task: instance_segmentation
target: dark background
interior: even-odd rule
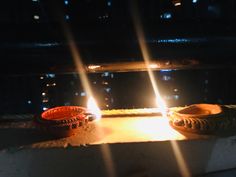
[[[71,31],[74,40],[80,52],[84,63],[111,62],[143,60],[139,48],[132,18],[132,13],[135,6],[138,7],[139,16],[145,33],[146,41],[151,53],[152,59],[197,59],[204,63],[217,64],[215,63],[234,65],[235,50],[236,42],[235,38],[236,30],[236,2],[232,0],[165,0],[161,1],[155,0],[138,0],[134,1],[120,0],[82,0],[78,1],[74,0],[31,0],[24,1],[15,0],[1,2],[0,11],[0,37],[1,41],[0,46],[0,56],[3,64],[1,69],[1,73],[42,73],[50,71],[55,72],[63,72],[74,67],[74,63],[68,48],[69,41],[65,38],[65,30]]]
[[[149,49],[152,60],[183,61],[187,59],[193,59],[199,62],[200,68],[155,71],[155,75],[160,87],[161,93],[169,106],[176,106],[203,102],[225,104],[235,104],[236,95],[234,91],[236,83],[235,79],[236,33],[236,0],[139,0],[135,1],[121,0],[50,0],[29,0],[25,1],[14,0],[0,2],[0,53],[1,61],[0,114],[18,114],[42,112],[44,108],[62,105],[84,105],[87,99],[80,82],[69,47],[70,41],[66,37],[66,31],[70,31],[84,64],[123,62],[121,61],[143,61],[140,50],[132,16],[134,9],[138,11],[139,16],[145,35],[146,43]],[[131,108],[150,107],[154,106],[152,101],[153,95],[150,82],[145,72],[121,73],[108,72],[89,74],[91,84],[96,91],[100,106],[105,109],[120,108]]]

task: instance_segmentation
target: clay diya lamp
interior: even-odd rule
[[[188,106],[178,109],[174,109],[170,112],[168,116],[170,125],[174,128],[181,131],[195,133],[205,134],[210,133],[214,133],[218,131],[225,130],[229,130],[234,128],[236,122],[234,116],[231,115],[235,114],[235,110],[231,110],[227,107],[215,104],[195,104],[193,105]]]
[[[86,109],[82,107],[76,106],[60,106],[62,107],[58,107],[52,108],[47,110],[42,113],[40,118],[37,119],[37,124],[41,130],[42,130],[47,133],[49,133],[57,137],[66,137],[74,135],[78,132],[78,128],[86,124],[87,124],[88,120],[86,114],[85,116],[86,110]]]

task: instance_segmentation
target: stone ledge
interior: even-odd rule
[[[176,148],[173,152],[173,147],[178,147],[186,164],[188,170],[191,175],[198,175],[236,167],[236,136],[229,136],[221,137],[191,134],[182,134],[165,126],[167,122],[163,118],[156,116],[157,117],[107,118],[101,119],[101,122],[93,122],[80,129],[77,135],[71,137],[59,139],[55,139],[38,131],[32,122],[20,122],[1,124],[0,129],[0,135],[1,141],[0,150],[0,176],[23,177],[34,177],[48,176],[46,177],[83,176],[93,177],[102,176],[116,177],[151,176],[180,176],[180,170],[176,156]]]

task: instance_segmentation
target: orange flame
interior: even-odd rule
[[[93,97],[89,97],[87,104],[87,107],[90,113],[93,113],[91,114],[95,115],[96,119],[97,120],[101,119],[102,116],[101,111],[98,106],[95,99]]]

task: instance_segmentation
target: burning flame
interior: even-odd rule
[[[90,113],[93,113],[91,114],[95,115],[96,119],[97,120],[101,119],[101,115],[102,117],[101,112],[101,111],[98,106],[94,98],[92,97],[91,96],[88,100],[87,105],[87,107]]]

